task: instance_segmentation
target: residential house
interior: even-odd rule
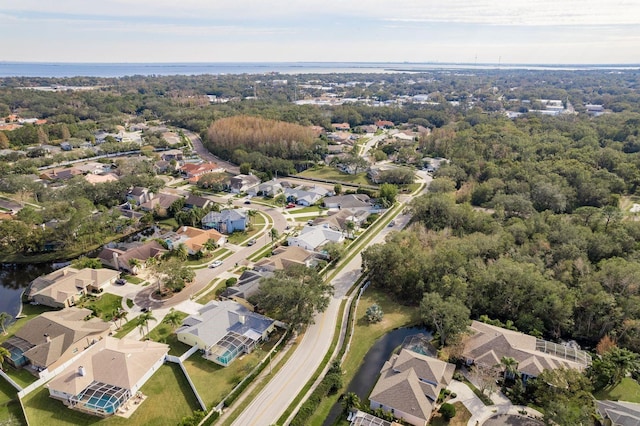
[[[528,378],[536,377],[546,369],[571,368],[583,371],[591,364],[591,356],[586,352],[570,347],[550,342],[519,332],[495,326],[477,321],[473,321],[470,329],[473,334],[465,339],[462,355],[468,364],[477,364],[489,366],[494,366],[500,364],[503,357],[511,357],[518,363],[517,369],[525,383]]]
[[[170,194],[160,193],[152,199],[148,201],[141,204],[140,209],[144,211],[151,212],[157,209],[161,211],[166,211],[176,201],[182,198],[181,196]]]
[[[375,127],[376,125],[378,129],[385,129],[394,127],[394,123],[392,121],[384,120],[379,120],[375,122]]]
[[[236,193],[241,193],[246,192],[250,189],[259,185],[261,181],[257,176],[253,175],[247,175],[241,174],[230,178],[230,186],[231,192]]]
[[[227,366],[243,353],[250,353],[262,340],[266,339],[275,326],[275,321],[267,317],[254,313],[242,305],[230,300],[212,301],[201,308],[198,314],[187,317],[180,328],[176,332],[179,341],[191,346],[196,346],[204,352],[204,357],[223,366]]]
[[[316,186],[309,188],[300,186],[295,188],[287,188],[284,192],[287,202],[292,202],[304,206],[310,206],[316,203],[323,197],[329,193],[330,191],[320,186]]]
[[[384,364],[381,370],[381,374],[369,397],[371,410],[380,408],[393,414],[393,416],[415,426],[425,426],[428,422],[435,407],[440,391],[452,381],[455,365],[421,354],[403,348],[400,353],[392,355],[391,359]]]
[[[380,180],[384,172],[397,169],[399,167],[391,164],[381,164],[377,165],[370,166],[368,170],[367,169],[367,174],[371,181],[375,183],[380,183]]]
[[[326,244],[330,242],[335,242],[342,243],[345,237],[343,233],[332,229],[325,225],[321,226],[306,226],[301,230],[299,235],[289,237],[287,240],[289,246],[294,246],[301,247],[307,250],[314,251]]]
[[[126,250],[106,247],[99,253],[98,257],[104,265],[117,270],[122,270],[134,274],[138,273],[139,269],[144,267],[146,262],[151,258],[156,258],[168,251],[157,242],[153,240]]]
[[[131,339],[119,339],[107,337],[92,346],[52,380],[47,385],[50,397],[61,401],[69,408],[96,416],[107,417],[124,411],[129,400],[138,397],[138,392],[147,381],[163,364],[169,349],[168,345],[148,340],[143,342]]]
[[[225,288],[220,297],[225,299],[229,299],[241,304],[253,311],[253,307],[249,301],[251,297],[258,293],[262,279],[272,276],[273,272],[262,270],[254,270],[248,269],[243,271],[235,285]]]
[[[185,164],[181,167],[181,170],[186,177],[190,183],[196,183],[202,175],[209,173],[221,173],[225,171],[225,169],[216,164],[217,163],[210,162],[206,163],[195,164],[191,163]]]
[[[276,270],[283,270],[289,267],[299,265],[299,266],[312,267],[317,264],[318,257],[313,253],[298,246],[282,246],[275,249],[270,257],[263,258],[254,264],[254,269],[259,272],[267,271],[272,272]]]
[[[204,209],[214,204],[212,200],[191,194],[185,200],[184,208],[188,209],[197,208]]]
[[[204,229],[214,229],[225,234],[230,234],[236,231],[245,231],[248,225],[248,218],[246,210],[242,209],[225,209],[219,212],[209,212],[201,221]]]
[[[150,189],[142,187],[131,187],[127,193],[126,198],[129,203],[133,205],[138,206],[149,201],[154,198],[154,194]]]
[[[636,403],[622,401],[596,400],[596,411],[603,420],[599,424],[606,426],[636,426],[640,425],[640,404]]]
[[[120,277],[120,272],[107,269],[76,269],[71,267],[67,267],[55,271],[37,278],[30,283],[27,293],[27,298],[35,303],[56,308],[63,308],[73,306],[78,302],[80,298],[88,294],[101,294],[105,287],[114,283]]]
[[[61,168],[45,170],[40,173],[39,178],[43,180],[50,181],[61,181],[68,180],[76,176],[82,175],[82,171],[74,167],[68,168]]]
[[[178,161],[182,161],[183,159],[183,151],[179,149],[172,149],[164,151],[161,154],[161,159],[165,161],[169,162],[173,160]]]
[[[72,307],[57,311],[45,312],[29,321],[2,345],[12,354],[7,361],[15,367],[22,367],[30,364],[29,368],[37,372],[58,367],[69,360],[95,342],[107,337],[111,331],[111,325],[97,318],[85,319],[93,313],[89,309]]]
[[[369,196],[365,194],[345,194],[347,195],[342,195],[330,197],[326,197],[323,201],[323,207],[330,209],[347,210],[353,213],[363,210],[367,211],[371,211],[373,207]]]
[[[266,197],[270,197],[272,198],[285,191],[281,183],[274,179],[258,185],[257,187],[250,188],[247,190],[247,194],[254,196],[262,195]]]
[[[105,174],[88,174],[83,177],[89,184],[95,185],[100,183],[113,182],[118,180],[118,176],[113,173],[109,173]]]
[[[356,210],[352,213],[351,209],[344,209],[336,212],[330,212],[330,214],[326,216],[320,216],[313,221],[313,226],[327,226],[332,229],[338,231],[347,231],[349,227],[348,222],[352,222],[356,228],[360,227],[371,213],[367,210]]]
[[[167,245],[170,250],[176,250],[181,244],[185,245],[189,254],[192,255],[202,251],[206,251],[206,243],[211,240],[218,246],[223,246],[226,242],[226,237],[214,229],[205,230],[187,226],[182,226],[177,231],[168,233],[162,236]]]
[[[346,131],[350,130],[350,126],[349,123],[343,122],[345,123],[332,123],[331,125],[333,129],[338,130]]]

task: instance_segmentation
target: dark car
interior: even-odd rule
[[[123,285],[126,284],[126,280],[121,278],[120,278],[115,281],[115,284],[119,285]]]

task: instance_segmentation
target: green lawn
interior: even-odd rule
[[[298,176],[315,178],[328,180],[349,183],[355,185],[372,185],[367,178],[366,172],[359,173],[354,175],[344,173],[333,167],[327,166],[315,169],[309,169],[297,175]]]
[[[334,396],[324,399],[314,414],[309,420],[308,425],[322,425],[331,408],[346,388],[359,368],[364,357],[369,350],[378,339],[390,331],[398,327],[414,324],[420,321],[419,308],[401,306],[394,302],[388,295],[375,289],[369,288],[364,293],[359,303],[356,315],[355,328],[353,332],[350,349],[342,366],[343,372],[343,389]],[[364,318],[367,308],[375,303],[379,304],[384,313],[383,321],[375,324],[369,324]]]
[[[133,284],[137,284],[136,285],[141,283],[145,281],[144,280],[138,277],[132,275],[126,274],[122,274],[121,277],[127,281]]]
[[[0,425],[6,426],[21,425],[27,424],[24,420],[22,411],[17,398],[17,392],[6,380],[0,380]]]
[[[190,349],[190,346],[184,344],[178,341],[174,332],[177,327],[170,324],[160,323],[150,331],[149,336],[150,339],[158,342],[169,344],[170,348],[169,354],[171,355],[180,356]],[[180,322],[189,315],[183,312],[178,311]]]
[[[190,416],[194,410],[199,409],[196,399],[183,373],[177,364],[167,363],[161,367],[141,389],[142,393],[149,396],[129,419],[114,416],[106,419],[102,419],[65,408],[62,402],[50,398],[46,388],[42,388],[26,396],[23,401],[29,423],[33,425],[45,425],[49,426],[68,425],[87,425],[100,423],[110,425],[160,425],[175,426],[184,416]]]
[[[316,205],[312,205],[312,206],[300,208],[296,208],[296,209],[291,211],[291,213],[299,214],[310,213],[314,213],[319,214],[326,210],[321,207],[322,206]]]
[[[234,232],[227,237],[227,241],[231,244],[239,244],[248,239],[257,235],[260,230],[262,230],[262,226],[253,226],[253,230],[249,226],[247,231],[238,231]]]
[[[234,361],[228,367],[223,367],[203,358],[200,353],[196,352],[185,361],[184,364],[201,397],[207,406],[215,405],[221,401],[267,354],[280,337],[280,334],[273,334],[268,342],[264,343],[262,347],[255,350],[250,354],[242,356]]]
[[[105,293],[98,297],[88,296],[81,301],[78,305],[80,307],[84,307],[92,310],[97,316],[105,321],[111,321],[113,312],[117,309],[122,307],[122,297],[108,293]]]
[[[37,377],[36,377],[28,371],[22,368],[18,369],[9,366],[9,367],[5,368],[5,373],[9,376],[19,385],[24,388],[37,380]]]
[[[617,386],[610,388],[606,388],[603,390],[594,394],[595,398],[599,400],[612,400],[616,401],[619,400],[631,402],[640,403],[640,384],[631,378],[625,377]]]
[[[136,321],[134,318],[133,320],[126,322],[114,335],[114,337],[118,338],[122,338],[124,337],[130,332],[137,327]]]

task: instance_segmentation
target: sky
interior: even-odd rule
[[[420,62],[558,64],[640,64],[640,0],[298,0],[0,0],[0,61],[81,62]]]

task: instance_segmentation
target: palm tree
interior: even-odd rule
[[[278,239],[279,235],[278,231],[274,226],[270,231],[271,241],[272,239],[272,246],[276,239]]]
[[[355,221],[347,220],[344,225],[347,232],[347,237],[349,238],[353,236],[353,232],[355,231],[356,227]]]
[[[183,243],[180,243],[177,248],[176,250],[176,254],[179,259],[183,261],[184,261],[188,258],[188,254],[189,255],[187,246]]]
[[[121,328],[122,324],[122,320],[125,320],[127,316],[127,312],[126,311],[119,307],[117,308],[116,308],[112,315],[112,320],[118,329]]]
[[[8,349],[4,348],[5,347],[0,347],[0,369],[4,370],[4,366],[5,362],[6,361],[11,358],[11,354]]]
[[[256,214],[257,216],[257,211],[253,209],[251,209],[247,211],[247,215],[249,218],[249,226],[252,227],[255,219]]]
[[[361,401],[357,394],[353,392],[349,392],[344,395],[342,400],[342,404],[344,408],[347,412],[351,410],[352,409],[356,409],[360,408]]]
[[[153,312],[149,311],[143,313],[138,316],[137,321],[137,325],[139,329],[141,334],[144,334],[145,329],[146,329],[146,333],[148,336],[149,332],[149,322],[151,321],[155,321],[156,319],[157,318],[153,317],[152,313]]]
[[[511,357],[503,356],[500,363],[504,368],[504,375],[505,379],[514,379],[520,375],[517,369],[519,363],[515,359]]]
[[[12,317],[6,312],[0,312],[0,326],[2,329],[3,334],[5,335],[7,334],[6,327],[6,323],[11,320]]]
[[[163,320],[163,323],[169,324],[173,326],[174,327],[178,326],[181,322],[181,316],[179,311],[177,311],[173,308],[171,308],[169,312],[165,317]]]
[[[131,258],[128,263],[129,263],[129,266],[131,266],[131,271],[133,275],[137,274],[138,270],[142,264],[140,260],[135,258]]]

